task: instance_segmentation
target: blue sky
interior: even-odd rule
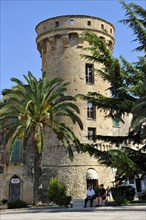
[[[137,56],[141,55],[136,52],[131,52],[134,47],[136,46],[132,41],[134,37],[132,31],[123,24],[119,23],[119,20],[124,18],[125,11],[123,10],[121,5],[118,0],[53,0],[44,0],[0,0],[0,13],[1,11],[0,24],[0,89],[1,91],[6,88],[10,88],[13,84],[10,80],[13,76],[21,80],[24,80],[23,75],[28,73],[30,71],[39,79],[41,76],[41,59],[35,42],[36,36],[35,28],[38,23],[45,19],[57,16],[64,15],[84,15],[95,16],[106,20],[112,23],[115,27],[115,43],[114,56],[118,57],[122,55],[130,62],[135,61]],[[124,2],[128,3],[133,2],[140,5],[144,8],[146,7],[146,0],[127,0]]]

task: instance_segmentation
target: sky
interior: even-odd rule
[[[42,68],[40,55],[37,49],[36,42],[36,35],[35,28],[37,24],[46,19],[53,17],[64,15],[84,15],[93,16],[104,19],[112,23],[115,27],[115,45],[113,55],[118,58],[121,54],[125,58],[130,62],[135,61],[137,56],[139,55],[138,52],[131,52],[136,46],[136,44],[132,42],[134,38],[132,30],[125,25],[119,22],[119,20],[124,19],[125,12],[122,7],[118,0],[49,0],[0,0],[0,94],[3,89],[9,88],[14,85],[10,80],[13,76],[25,82],[23,74],[27,75],[28,71],[31,71],[33,75],[35,75],[37,79],[41,78],[41,68]],[[125,0],[126,4],[132,2],[146,8],[146,0]]]

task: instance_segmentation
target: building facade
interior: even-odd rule
[[[112,52],[114,45],[114,26],[106,20],[90,16],[76,15],[69,15],[65,16],[60,16],[48,19],[39,23],[36,27],[37,38],[36,39],[37,47],[42,59],[42,72],[46,72],[50,80],[56,77],[60,77],[70,83],[68,89],[68,94],[73,95],[82,94],[86,94],[89,92],[99,92],[109,97],[111,93],[107,89],[109,86],[107,82],[103,80],[95,69],[100,69],[102,66],[96,63],[90,62],[84,58],[81,58],[81,54],[88,53],[82,50],[88,45],[81,36],[82,32],[86,31],[93,32],[106,41],[107,45]],[[47,192],[48,185],[50,177],[56,177],[63,181],[67,187],[68,193],[74,198],[84,198],[88,182],[91,182],[95,185],[103,183],[105,187],[112,186],[112,183],[115,177],[115,169],[108,168],[102,165],[98,162],[97,158],[91,157],[86,153],[80,153],[74,152],[74,160],[71,161],[66,150],[58,142],[55,135],[49,131],[46,136],[42,162],[43,171],[42,180],[42,191],[45,199]],[[21,143],[15,143],[17,150],[13,154],[9,164],[9,154],[7,148],[2,143],[1,139],[0,158],[1,163],[0,170],[0,200],[5,199],[11,201],[15,198],[21,199],[29,203],[32,203],[33,185],[33,155],[30,142],[24,151],[21,147]],[[112,145],[93,140],[94,135],[127,135],[130,122],[129,117],[123,118],[126,123],[122,124],[117,121],[113,121],[109,118],[105,118],[105,112],[102,110],[96,109],[92,103],[88,103],[78,98],[77,103],[80,109],[80,117],[83,123],[83,131],[77,125],[73,125],[69,120],[65,122],[74,130],[81,143],[94,143],[99,150],[105,151],[113,148]]]

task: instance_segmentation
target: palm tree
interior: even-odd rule
[[[11,81],[17,84],[10,89],[3,91],[3,98],[0,104],[0,133],[5,130],[5,143],[6,145],[10,139],[12,147],[14,142],[17,138],[22,138],[23,142],[24,149],[28,141],[31,137],[34,151],[34,175],[33,196],[34,204],[41,200],[41,196],[39,192],[39,188],[41,183],[41,178],[42,173],[41,164],[46,128],[52,129],[62,143],[64,147],[68,150],[70,158],[73,159],[73,148],[76,148],[77,152],[79,152],[81,148],[80,143],[78,139],[70,128],[64,123],[59,121],[59,117],[69,117],[73,123],[77,123],[82,130],[82,122],[78,116],[79,110],[75,103],[76,99],[74,97],[66,95],[68,83],[63,81],[63,79],[59,78],[55,78],[49,82],[46,73],[44,73],[41,80],[37,80],[29,71],[28,75],[24,75],[27,84],[25,84],[17,78],[12,78]]]
[[[138,42],[139,46],[135,50],[139,51],[144,52],[144,56],[137,57],[137,62],[133,63],[130,63],[121,56],[120,59],[115,58],[111,53],[108,48],[107,44],[93,33],[86,32],[82,35],[87,42],[89,43],[89,47],[84,49],[89,51],[90,55],[87,56],[83,54],[82,57],[89,60],[103,64],[102,70],[95,70],[100,74],[103,79],[109,82],[109,89],[111,93],[111,97],[107,97],[99,93],[89,93],[86,95],[80,95],[81,98],[91,102],[99,108],[101,108],[107,111],[107,116],[113,118],[116,112],[117,117],[122,121],[122,116],[128,113],[133,113],[133,119],[131,125],[130,131],[128,136],[121,137],[117,137],[97,135],[96,138],[102,140],[109,142],[114,143],[118,146],[125,145],[119,150],[114,150],[107,152],[101,152],[96,149],[92,146],[87,145],[85,150],[87,150],[92,156],[93,154],[100,159],[100,162],[112,167],[117,164],[118,170],[123,169],[123,172],[129,174],[129,170],[134,173],[137,172],[146,172],[146,164],[143,163],[146,157],[144,151],[146,147],[145,141],[146,135],[146,70],[146,58],[145,54],[146,48],[146,10],[140,6],[133,3],[127,4],[123,1],[121,1],[122,6],[126,12],[125,17],[126,18],[120,21],[128,25],[133,31],[136,38],[133,40]],[[139,151],[127,148],[129,143],[141,144],[141,146],[143,145]],[[125,162],[126,169],[123,167]]]

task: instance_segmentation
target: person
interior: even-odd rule
[[[106,190],[107,200],[107,201],[110,200],[111,192],[110,187],[109,189],[109,185]]]
[[[103,184],[101,184],[99,188],[97,197],[96,198],[96,206],[102,206],[103,200],[107,199],[106,198],[106,191]]]
[[[86,208],[88,200],[89,201],[90,199],[90,207],[92,207],[93,201],[95,198],[95,192],[93,188],[92,189],[92,185],[89,185],[87,190],[86,193],[85,203],[84,208]]]

